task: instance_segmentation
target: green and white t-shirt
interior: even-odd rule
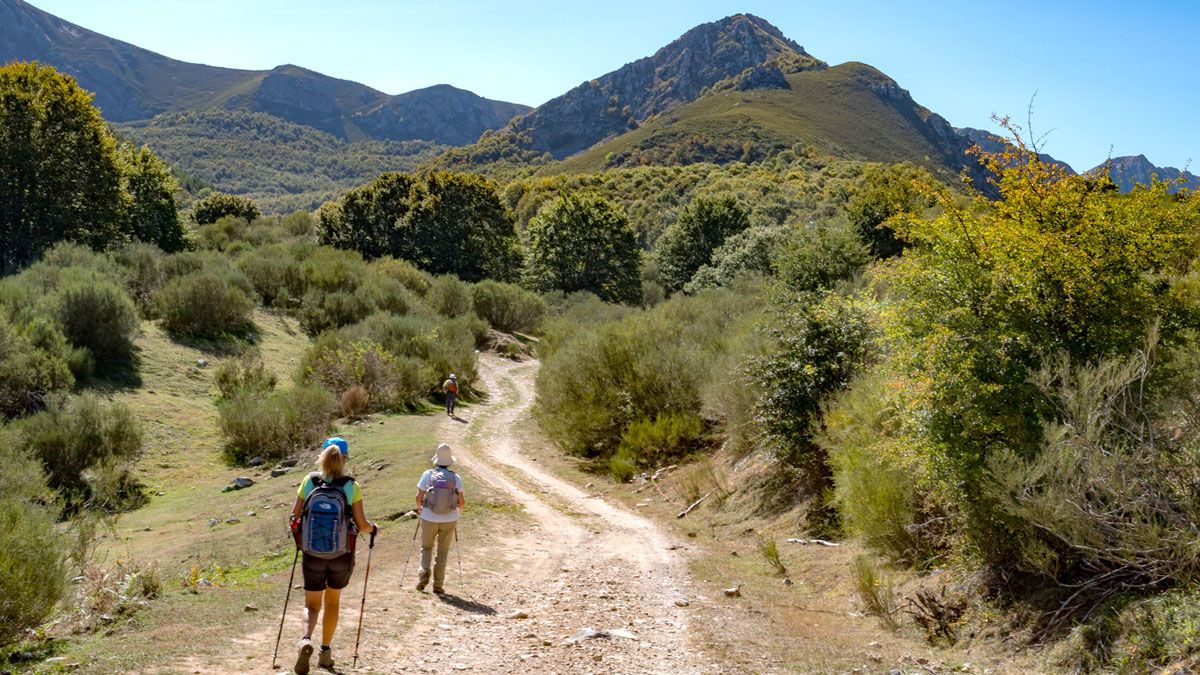
[[[343,489],[348,499],[348,503],[352,505],[362,501],[362,497],[361,490],[357,481],[351,480],[343,484]],[[305,500],[311,493],[315,487],[310,473],[301,484],[298,492],[300,499]],[[330,482],[326,476],[322,475],[322,479]]]

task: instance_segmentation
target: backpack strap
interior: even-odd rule
[[[314,487],[324,483],[325,482],[321,476],[320,472],[315,471],[310,473],[308,477],[312,483]]]

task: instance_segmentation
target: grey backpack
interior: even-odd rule
[[[447,468],[438,467],[433,470],[430,479],[430,487],[426,490],[424,505],[437,515],[444,515],[452,513],[456,510],[458,503],[457,476]]]

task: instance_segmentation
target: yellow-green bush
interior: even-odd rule
[[[57,512],[40,466],[32,456],[16,442],[12,435],[0,428],[0,465],[4,465],[6,488],[0,492],[0,648],[20,639],[26,629],[36,627],[52,612],[62,593],[65,579],[65,547],[56,525]]]
[[[243,394],[219,403],[219,425],[226,442],[225,451],[234,461],[244,462],[254,457],[275,458],[284,457],[300,449],[314,447],[327,432],[337,410],[337,400],[322,386],[296,386],[296,387],[261,396]]]

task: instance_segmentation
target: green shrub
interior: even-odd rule
[[[545,304],[538,295],[511,284],[486,280],[471,287],[471,304],[477,314],[497,330],[508,333],[517,332],[535,332],[540,326],[546,314]]]
[[[429,390],[423,386],[420,360],[408,357],[398,357],[374,342],[349,341],[334,333],[326,333],[319,338],[303,359],[300,370],[302,382],[320,383],[339,397],[352,388],[361,387],[366,393],[373,410],[396,410],[414,406]]]
[[[214,192],[195,203],[192,213],[192,220],[199,225],[205,225],[213,223],[227,216],[232,216],[250,221],[256,220],[261,214],[257,205],[251,200],[244,197]]]
[[[442,275],[435,278],[428,291],[425,298],[427,303],[440,315],[451,318],[461,316],[471,311],[472,294],[470,286],[452,275]]]
[[[214,379],[221,399],[231,399],[240,395],[263,396],[273,391],[277,383],[276,375],[266,367],[257,354],[248,354],[241,357],[227,360],[216,371]]]
[[[72,278],[56,291],[48,301],[56,318],[69,342],[76,347],[86,349],[92,357],[97,373],[109,375],[127,370],[132,366],[133,352],[133,341],[139,329],[137,313],[133,303],[125,292],[113,282],[89,275],[80,275]]]
[[[219,218],[214,222],[198,226],[196,233],[199,246],[203,248],[218,251],[231,251],[235,244],[247,243],[247,236],[250,226],[250,222],[244,218],[230,215]]]
[[[367,293],[357,293],[341,291],[325,291],[314,289],[306,293],[301,303],[299,318],[302,327],[310,335],[317,335],[325,331],[342,327],[361,321],[375,311],[373,300]]]
[[[17,427],[21,446],[33,456],[38,457],[47,473],[49,485],[71,500],[79,502],[92,496],[98,470],[107,466],[130,467],[142,455],[142,433],[139,423],[127,407],[118,403],[107,403],[93,393],[80,396],[53,400],[46,410],[20,421]]]
[[[834,498],[845,527],[851,532],[862,536],[869,547],[894,561],[918,567],[927,566],[946,548],[944,518],[932,497],[929,473],[917,452],[918,440],[914,429],[909,429],[902,396],[903,380],[883,369],[858,375],[825,406],[814,440],[827,453],[833,472]]]
[[[852,569],[856,591],[867,613],[875,615],[886,628],[893,629],[898,627],[897,617],[900,607],[891,581],[886,577],[873,560],[865,555],[860,555],[855,558]]]
[[[641,419],[630,422],[622,433],[621,448],[627,449],[640,465],[653,467],[687,456],[700,450],[704,445],[702,437],[704,429],[702,420],[694,414],[682,413],[657,414],[651,419]]]
[[[773,268],[784,287],[795,293],[817,292],[836,288],[840,282],[850,279],[860,273],[870,259],[868,248],[850,228],[839,226],[817,226],[798,229],[778,251]]]
[[[699,268],[684,288],[685,293],[694,294],[706,288],[727,287],[746,277],[765,277],[772,274],[777,261],[791,240],[796,237],[796,230],[791,227],[772,226],[768,227],[753,227],[730,237],[713,252],[709,263]]]
[[[762,300],[728,291],[713,291],[697,297],[676,296],[653,309],[629,313],[619,319],[595,323],[582,314],[572,325],[562,320],[552,321],[539,350],[544,362],[537,379],[538,408],[543,427],[565,451],[589,457],[609,458],[618,448],[628,425],[670,415],[695,416],[701,405],[702,387],[711,369],[734,346],[732,325],[757,312]],[[604,317],[614,316],[602,305],[585,302],[567,313],[595,309]]]
[[[50,394],[68,389],[76,382],[71,365],[76,360],[87,362],[86,356],[77,354],[70,347],[58,327],[45,320],[14,324],[0,310],[0,417],[9,418],[24,415],[41,409]]]
[[[822,486],[829,475],[824,452],[812,443],[811,428],[825,397],[843,388],[857,370],[864,365],[872,352],[876,331],[871,322],[870,305],[865,299],[828,293],[809,304],[802,300],[794,305],[777,308],[771,330],[772,343],[766,355],[756,358],[750,365],[750,380],[761,390],[757,418],[779,459],[804,470]]]
[[[214,272],[200,272],[174,278],[163,287],[156,296],[158,311],[164,328],[176,334],[212,339],[216,339],[228,334],[243,334],[252,327],[251,318],[253,303],[243,290],[230,282],[226,277]]]
[[[618,483],[628,483],[637,473],[638,465],[632,450],[624,447],[620,447],[609,461],[609,472],[611,477]]]
[[[420,297],[424,297],[433,283],[433,276],[421,270],[409,261],[388,257],[384,257],[371,261],[370,268],[372,273],[398,281],[410,291]]]
[[[119,263],[126,269],[128,277],[126,287],[131,298],[134,302],[143,318],[151,319],[156,318],[153,300],[154,295],[166,280],[166,276],[163,270],[164,252],[155,245],[138,242],[134,242],[118,250],[115,255]]]
[[[251,250],[237,259],[236,266],[245,275],[264,304],[282,308],[293,308],[298,305],[306,290],[307,283],[302,262],[297,258],[294,247],[277,244]]]
[[[226,452],[234,461],[244,462],[254,457],[275,458],[285,457],[300,449],[315,447],[326,434],[337,411],[337,402],[333,395],[321,386],[312,385],[296,387],[262,396],[243,394],[219,403],[219,425],[226,442]]]
[[[54,609],[62,593],[66,576],[65,563],[65,546],[56,526],[56,511],[42,471],[36,460],[7,433],[0,429],[0,465],[4,465],[6,487],[0,494],[0,649],[22,638],[26,629],[38,626]]]

